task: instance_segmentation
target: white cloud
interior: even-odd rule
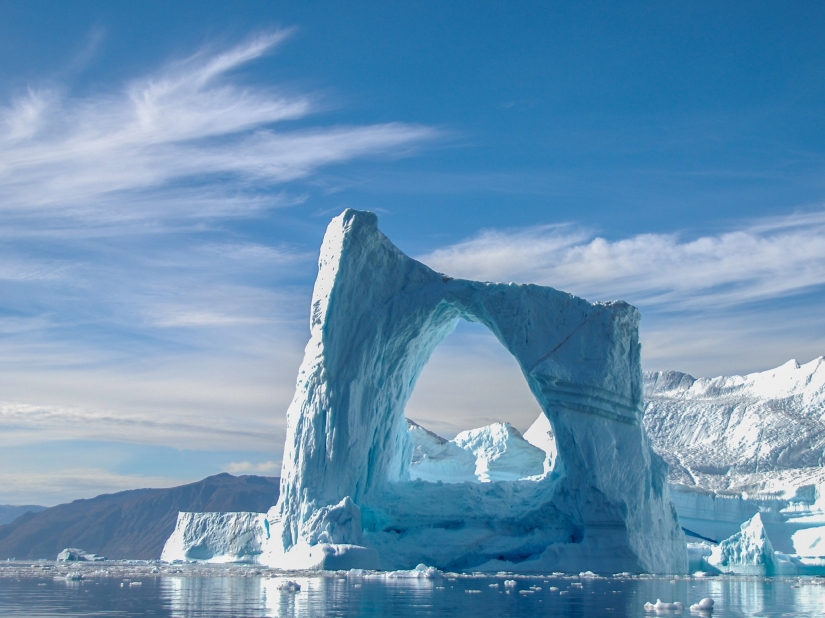
[[[167,415],[158,409],[130,410],[125,406],[117,411],[93,408],[89,406],[75,407],[0,401],[0,445],[15,446],[53,440],[92,440],[126,442],[193,448],[266,450],[272,447],[271,437],[278,429],[275,418],[255,420],[243,414],[230,419],[225,415],[211,413],[193,414],[172,399]]]
[[[277,132],[273,126],[284,121],[301,119],[317,110],[312,96],[277,91],[273,88],[235,84],[231,72],[264,55],[288,36],[289,31],[277,31],[216,54],[203,51],[142,78],[132,80],[120,91],[77,99],[60,92],[32,90],[0,109],[0,211],[19,214],[60,213],[88,221],[140,220],[143,208],[160,197],[152,192],[194,178],[199,188],[184,192],[180,207],[164,199],[169,210],[161,215],[218,216],[277,204],[279,197],[244,196],[244,188],[270,186],[305,177],[321,166],[381,152],[399,152],[437,135],[432,128],[401,123],[322,127]],[[213,200],[204,187],[216,183],[221,199]]]
[[[473,238],[435,251],[420,258],[424,263],[453,276],[494,281],[532,282],[551,286],[595,300],[621,298],[643,307],[677,310],[704,310],[793,295],[825,284],[825,210],[810,214],[763,220],[730,232],[686,240],[678,234],[643,234],[617,240],[608,240],[572,226],[550,226],[504,231],[486,231]]]
[[[729,232],[685,240],[680,234],[644,234],[611,241],[568,224],[511,230],[489,230],[467,240],[436,250],[420,258],[425,264],[453,276],[492,281],[531,282],[555,287],[593,300],[624,299],[642,310],[643,365],[647,369],[677,369],[701,376],[740,374],[775,367],[794,357],[804,362],[825,353],[825,323],[817,301],[825,285],[825,211],[819,211],[750,221]],[[484,365],[478,371],[491,371],[495,363],[455,349],[452,366]],[[489,406],[506,406],[506,398],[490,397]],[[449,384],[448,372],[440,379]]]
[[[258,463],[254,463],[246,461],[229,463],[226,467],[227,471],[233,474],[250,474],[276,475],[280,473],[282,463],[279,461],[267,461]]]
[[[281,229],[279,214],[270,211],[303,203],[313,191],[319,168],[363,157],[398,157],[439,136],[433,128],[397,122],[363,125],[329,124],[320,114],[323,103],[317,96],[243,77],[239,72],[286,40],[290,31],[277,31],[223,50],[209,48],[103,91],[73,97],[70,87],[33,88],[0,106],[0,364],[0,447],[20,447],[13,474],[0,472],[0,489],[7,488],[5,501],[26,501],[25,495],[58,495],[71,498],[142,485],[145,479],[94,469],[43,470],[38,450],[48,443],[98,441],[205,451],[267,453],[265,463],[233,462],[233,471],[276,473],[284,439],[285,415],[308,331],[309,285],[317,253]],[[261,229],[227,219],[251,217],[267,219]],[[33,490],[25,494],[27,477]]]

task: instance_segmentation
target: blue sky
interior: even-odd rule
[[[221,471],[278,474],[286,411],[308,331],[307,312],[320,242],[329,219],[348,206],[376,211],[383,231],[404,251],[449,274],[486,280],[540,282],[596,300],[623,298],[641,308],[645,369],[680,369],[698,376],[750,372],[825,354],[825,157],[823,4],[660,3],[491,3],[79,2],[0,2],[0,304],[0,503],[57,502],[136,486],[177,484]],[[409,405],[408,414],[446,435],[497,419],[525,428],[537,412],[514,363],[486,331],[464,325],[437,350]]]

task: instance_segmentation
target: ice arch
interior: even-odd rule
[[[375,214],[348,209],[330,223],[322,245],[311,311],[311,334],[288,415],[280,500],[268,515],[271,535],[262,560],[282,568],[411,568],[419,563],[450,569],[685,572],[687,565],[684,540],[667,492],[665,464],[651,449],[642,424],[642,385],[637,310],[624,302],[592,303],[551,288],[531,285],[481,283],[447,277],[404,255],[378,229]],[[408,481],[411,445],[403,412],[417,378],[435,347],[454,329],[461,317],[486,325],[517,360],[535,397],[552,424],[559,453],[555,472],[540,482],[442,485]]]
[[[455,331],[436,348],[421,373],[405,409],[414,448],[409,478],[445,483],[509,481],[540,476],[551,469],[556,455],[555,442],[549,423],[531,392],[516,360],[485,326],[460,319]]]

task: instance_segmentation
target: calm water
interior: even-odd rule
[[[66,568],[20,564],[0,567],[0,616],[34,618],[49,616],[198,617],[391,616],[507,616],[612,617],[656,615],[643,612],[645,601],[682,601],[686,606],[708,595],[717,602],[712,616],[825,616],[825,585],[813,578],[721,578],[588,578],[570,577],[516,578],[516,587],[504,587],[505,577],[476,577],[448,576],[431,579],[394,579],[382,576],[336,574],[292,575],[288,578],[302,585],[299,593],[280,592],[277,586],[287,578],[249,567],[182,567],[87,565],[78,568],[85,579],[75,582],[64,579]],[[685,610],[684,616],[698,615]],[[673,611],[658,615],[677,615]]]

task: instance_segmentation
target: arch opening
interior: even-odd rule
[[[463,318],[458,320],[455,330],[438,345],[422,370],[404,410],[412,443],[409,479],[430,482],[455,483],[481,483],[539,479],[551,472],[556,462],[558,453],[551,424],[533,395],[517,361],[485,325]]]

